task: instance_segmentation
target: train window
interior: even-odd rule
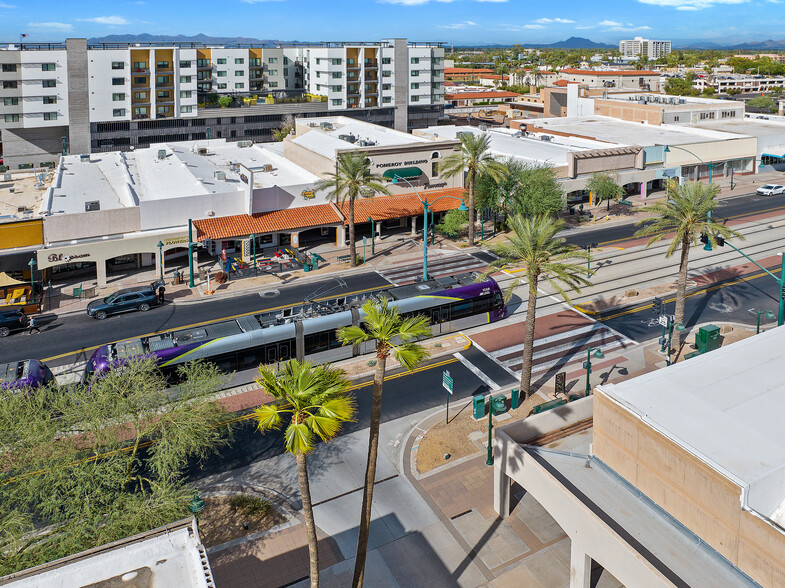
[[[263,356],[260,356],[258,348],[250,348],[238,352],[238,364],[237,369],[249,369],[256,366],[263,360]]]
[[[453,303],[451,310],[451,313],[453,320],[472,315],[472,300]]]
[[[489,311],[491,308],[491,302],[492,300],[490,296],[479,298],[474,300],[473,309],[474,314],[481,313]]]
[[[503,305],[502,295],[498,292],[494,294],[494,308],[501,308]]]
[[[321,332],[305,336],[304,341],[304,351],[305,355],[308,355],[325,351],[329,349],[329,341],[328,332]]]
[[[268,364],[275,363],[278,359],[278,348],[277,344],[266,345],[266,360]]]
[[[233,353],[228,353],[217,356],[212,360],[219,369],[224,372],[229,372],[233,370],[237,362],[236,354],[232,352]]]
[[[291,350],[290,342],[286,341],[288,342],[283,342],[279,343],[278,348],[278,357],[279,361],[285,361],[291,358],[290,348]]]
[[[328,335],[328,341],[329,349],[339,348],[343,346],[337,335],[337,330],[332,330],[327,333]]]

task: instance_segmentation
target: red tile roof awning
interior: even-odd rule
[[[423,213],[423,204],[415,193],[390,196],[378,196],[371,199],[362,199],[355,201],[354,214],[356,223],[366,222],[369,216],[376,221],[419,215]],[[461,188],[450,188],[441,190],[425,191],[421,192],[420,196],[426,199],[430,205],[430,209],[435,212],[442,212],[458,208],[465,196],[465,190]],[[348,203],[344,203],[341,207],[344,216],[348,217]]]
[[[242,237],[252,234],[262,234],[293,230],[301,230],[319,226],[340,225],[343,221],[334,206],[330,204],[318,205],[292,208],[250,215],[236,215],[217,218],[201,219],[192,221],[197,230],[197,240],[207,239],[216,240],[224,238]]]

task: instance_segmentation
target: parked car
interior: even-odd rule
[[[785,186],[781,185],[769,184],[761,186],[756,190],[756,194],[768,196],[780,194],[785,194]]]
[[[154,282],[147,286],[118,290],[118,291],[100,300],[96,300],[89,303],[86,310],[88,316],[100,320],[105,318],[110,315],[129,311],[138,310],[143,312],[148,310],[152,307],[158,305],[158,298],[156,290],[158,283]]]
[[[19,310],[2,310],[0,313],[0,337],[6,337],[12,332],[25,329],[29,322],[29,318],[24,313]]]

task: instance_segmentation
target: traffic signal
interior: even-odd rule
[[[709,243],[709,238],[707,234],[705,233],[701,233],[700,240],[701,243],[705,245]]]
[[[716,245],[720,246],[724,246],[725,245],[725,241],[724,237],[717,235],[715,237],[715,241]]]
[[[655,297],[653,303],[653,313],[657,315],[661,315],[662,313],[663,304],[661,299]]]

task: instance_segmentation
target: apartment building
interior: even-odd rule
[[[770,91],[773,89],[785,88],[785,76],[769,76],[755,75],[730,74],[726,75],[715,75],[696,77],[693,82],[693,87],[701,91],[708,89],[712,89],[718,93],[726,93],[730,90],[737,91],[741,93],[757,93]]]
[[[213,136],[261,141],[272,140],[271,130],[280,127],[286,115],[324,116],[330,114],[345,114],[404,130],[434,124],[442,116],[444,101],[444,51],[439,43],[411,43],[402,38],[370,43],[331,43],[270,47],[236,47],[190,44],[87,44],[84,39],[69,39],[64,43],[38,44],[8,44],[0,47],[0,130],[5,164],[14,170],[53,165],[59,154],[135,148],[159,141],[209,139],[212,128]],[[216,98],[231,95],[237,108],[217,109]]]
[[[671,41],[646,39],[641,37],[635,37],[634,39],[628,40],[621,40],[619,43],[619,50],[622,56],[631,57],[637,57],[651,59],[657,59],[668,55],[672,50],[672,45]]]

